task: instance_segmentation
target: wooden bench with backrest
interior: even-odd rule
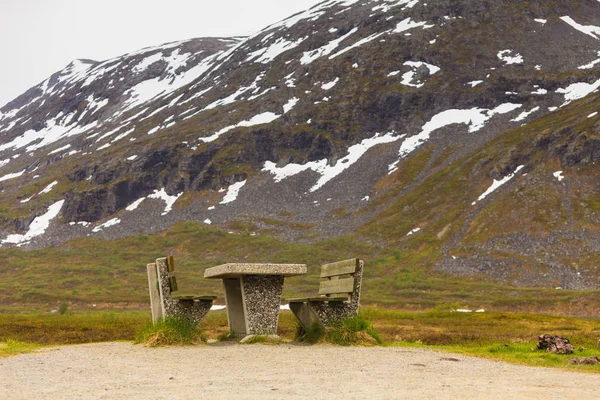
[[[319,283],[319,297],[302,298],[289,300],[289,306],[302,327],[306,331],[316,324],[328,326],[336,321],[353,316],[358,314],[361,286],[364,263],[361,259],[354,258],[333,263],[322,265],[320,275],[323,280]]]
[[[177,295],[178,287],[175,269],[174,258],[171,256],[162,258],[158,258],[155,263],[148,264],[147,267],[153,323],[168,317],[175,316],[191,319],[194,323],[199,324],[202,319],[210,309],[216,296]]]

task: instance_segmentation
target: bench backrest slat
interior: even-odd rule
[[[330,280],[326,280],[321,282],[320,283],[319,295],[323,295],[339,294],[343,293],[348,294],[353,292],[355,287],[355,281],[354,277],[349,277],[351,278],[346,278]]]
[[[335,276],[351,274],[355,273],[357,269],[359,260],[355,258],[351,259],[328,264],[323,265],[321,268],[320,278],[329,278]]]

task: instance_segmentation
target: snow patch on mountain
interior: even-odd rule
[[[226,194],[223,199],[219,204],[227,204],[232,202],[236,200],[241,189],[246,183],[246,179],[245,181],[238,182],[231,185],[229,187]]]
[[[507,49],[499,52],[498,51],[497,57],[501,60],[505,62],[505,65],[519,64],[523,64],[524,60],[521,54],[517,53],[513,56],[513,50]]]
[[[299,39],[295,41],[291,41],[284,38],[280,38],[278,39],[268,47],[262,48],[251,53],[249,55],[245,61],[253,61],[259,63],[267,64],[283,53],[296,47],[308,38],[306,37]]]
[[[217,139],[222,135],[236,128],[241,127],[248,127],[263,124],[269,123],[279,118],[281,116],[271,112],[265,112],[254,116],[249,120],[245,120],[238,123],[239,124],[229,126],[224,128],[212,135],[208,137],[204,137],[197,139],[200,141],[206,143],[211,142]]]
[[[489,195],[509,181],[522,169],[524,168],[524,165],[519,165],[514,172],[508,175],[502,179],[500,180],[494,180],[492,184],[483,194],[479,196],[477,200],[472,203],[474,206],[477,202],[482,200]]]
[[[163,200],[166,204],[165,208],[161,215],[166,215],[171,211],[174,204],[183,193],[182,192],[174,196],[171,196],[167,194],[164,188],[160,190],[155,190],[153,194],[149,195],[148,198],[153,199],[158,199]]]
[[[66,200],[61,200],[50,205],[46,213],[34,219],[29,226],[28,232],[23,235],[19,234],[15,234],[9,235],[6,239],[2,240],[2,244],[15,244],[18,246],[26,245],[32,238],[40,236],[44,234],[50,225],[50,223],[59,213],[65,201]]]
[[[412,21],[411,17],[408,17],[397,24],[396,28],[391,32],[396,33],[402,33],[415,28],[421,27],[424,29],[428,29],[433,27],[436,25],[428,25],[427,22],[418,22]]]
[[[401,84],[408,86],[419,88],[425,85],[419,80],[415,78],[417,76],[417,72],[424,66],[427,70],[430,76],[440,71],[439,67],[423,62],[407,61],[402,65],[411,67],[411,71],[407,72],[402,76],[402,80]]]
[[[58,181],[54,181],[48,185],[42,190],[39,193],[39,195],[43,194],[48,193],[58,184]]]
[[[526,119],[527,118],[531,115],[540,110],[540,108],[541,107],[537,106],[532,109],[528,111],[523,112],[513,119],[511,121],[515,122],[519,122]]]
[[[437,114],[430,119],[423,127],[419,134],[409,137],[403,141],[399,153],[400,159],[389,166],[389,173],[391,174],[397,170],[397,166],[401,159],[429,140],[431,133],[444,127],[454,124],[465,124],[469,126],[469,132],[476,132],[484,127],[487,121],[497,114],[505,114],[523,106],[519,104],[505,103],[493,109],[483,109],[479,108],[465,109],[450,109]]]
[[[313,62],[319,58],[331,54],[344,40],[358,31],[358,28],[355,27],[344,35],[338,38],[331,41],[325,45],[319,48],[304,53],[299,62],[303,65],[307,65]]]
[[[25,173],[26,170],[22,170],[22,171],[14,173],[7,174],[1,177],[0,178],[0,182],[1,182],[12,179],[17,178],[21,176]]]
[[[118,218],[114,218],[109,220],[104,223],[97,226],[92,229],[92,232],[96,233],[101,231],[102,230],[121,223],[121,220]]]
[[[263,170],[274,175],[275,182],[279,182],[285,179],[307,170],[311,170],[321,175],[316,184],[310,188],[310,192],[314,192],[322,187],[328,182],[343,172],[356,162],[370,149],[378,144],[391,143],[398,140],[405,135],[395,136],[395,132],[391,132],[384,135],[378,134],[370,138],[365,139],[359,143],[348,148],[348,154],[333,165],[328,165],[328,160],[324,159],[303,164],[296,164],[290,163],[283,167],[279,167],[273,162],[269,161],[265,162]]]
[[[560,19],[575,29],[595,39],[600,39],[600,27],[595,26],[591,25],[582,25],[578,23],[569,16],[560,17]]]
[[[556,90],[556,93],[564,94],[565,99],[565,103],[561,104],[564,106],[574,101],[582,98],[590,94],[599,88],[600,88],[600,79],[593,83],[589,83],[583,82],[575,83],[570,85],[565,88],[560,88]]]

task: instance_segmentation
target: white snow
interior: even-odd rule
[[[138,156],[136,155],[132,155],[134,156],[127,157],[128,162],[129,161],[132,161],[136,159]]]
[[[301,38],[296,41],[290,41],[284,38],[280,38],[278,39],[268,47],[260,49],[254,52],[250,53],[248,58],[245,60],[246,62],[254,60],[254,62],[259,62],[264,64],[268,64],[281,54],[296,47],[302,43],[307,37]]]
[[[288,113],[291,110],[291,108],[292,110],[299,100],[298,98],[294,97],[293,96],[285,105],[284,103],[283,108],[284,114]]]
[[[568,16],[559,17],[560,19],[575,29],[583,33],[596,39],[600,39],[600,27],[595,26],[591,25],[581,25]]]
[[[49,206],[48,211],[44,214],[34,219],[30,225],[27,233],[23,235],[17,234],[9,235],[6,239],[2,240],[3,245],[5,243],[21,245],[25,244],[35,237],[43,235],[53,219],[58,215],[65,201],[66,200],[61,200]]]
[[[387,77],[392,77],[397,75],[401,72],[397,70],[395,71],[393,71],[387,74]]]
[[[540,95],[544,95],[548,93],[548,90],[541,88],[537,88],[536,91],[531,92],[531,94]]]
[[[211,220],[207,218],[207,219],[204,220],[203,223],[209,225],[213,224],[212,223],[212,222]]]
[[[518,64],[523,64],[523,58],[520,54],[512,55],[513,51],[514,50],[507,49],[499,52],[498,51],[497,57],[501,60],[505,62],[505,65]]]
[[[151,135],[155,133],[160,129],[160,126],[160,125],[153,128],[146,133],[149,135]]]
[[[134,66],[132,70],[134,73],[138,73],[144,71],[146,68],[159,61],[163,59],[163,54],[160,52],[149,56],[145,58],[139,63],[135,66]]]
[[[594,112],[590,114],[589,114],[587,118],[592,118],[596,116],[597,114],[598,116],[598,112]]]
[[[34,196],[32,196],[28,198],[20,201],[21,204],[24,204],[30,201]]]
[[[358,31],[358,28],[354,28],[344,35],[340,37],[317,49],[312,50],[308,52],[304,52],[302,57],[300,61],[302,65],[306,65],[311,63],[321,57],[326,56],[332,53],[339,45],[344,40]]]
[[[475,87],[480,84],[484,82],[483,80],[476,80],[466,83],[472,87],[472,88]]]
[[[339,81],[339,77],[336,77],[333,81],[326,83],[322,85],[321,86],[322,89],[327,91],[334,87]]]
[[[564,94],[565,98],[565,103],[561,106],[564,106],[575,100],[582,98],[588,95],[600,87],[600,79],[591,84],[583,82],[577,83],[572,84],[565,88],[560,88],[556,90],[556,93]]]
[[[39,192],[40,196],[42,194],[49,193],[52,189],[52,188],[58,184],[58,181],[55,181],[46,186],[43,190]]]
[[[541,107],[537,106],[532,109],[528,111],[523,112],[513,119],[510,121],[517,122],[524,120],[531,115],[536,112],[540,110],[540,108]]]
[[[509,181],[523,168],[524,168],[524,165],[522,165],[517,167],[515,171],[507,176],[500,180],[495,180],[492,184],[483,194],[479,196],[477,200],[472,203],[474,206],[477,202],[482,200],[490,194]]]
[[[401,33],[415,28],[422,27],[423,29],[427,29],[432,27],[435,25],[429,25],[428,26],[426,22],[418,22],[412,21],[410,17],[408,17],[397,24],[396,28],[391,32],[396,33]]]
[[[521,104],[505,103],[493,109],[482,109],[478,108],[466,109],[450,109],[437,114],[430,119],[422,128],[421,132],[404,140],[401,146],[399,153],[400,159],[413,151],[418,147],[429,140],[431,133],[441,128],[454,124],[465,124],[469,126],[469,132],[473,133],[478,131],[485,126],[485,123],[495,115],[509,113],[522,106]],[[389,166],[389,173],[396,171],[399,160]]]
[[[126,207],[127,212],[128,211],[132,211],[138,208],[141,203],[147,198],[143,197],[135,201]]]
[[[240,96],[248,91],[257,89],[259,81],[265,76],[265,72],[261,72],[260,74],[255,77],[255,79],[251,85],[247,87],[240,87],[237,91],[230,95],[224,98],[217,100],[205,107],[202,111],[212,109],[217,107],[234,103],[237,99]]]
[[[165,208],[161,215],[165,215],[171,211],[174,204],[177,200],[183,193],[182,192],[174,196],[169,196],[166,192],[164,188],[160,190],[155,190],[153,194],[149,195],[148,198],[154,199],[158,199],[163,200],[166,204]]]
[[[383,31],[385,32],[376,33],[369,36],[360,40],[353,44],[337,52],[329,57],[329,59],[332,59],[337,57],[355,48],[359,47],[376,39],[381,36],[390,32],[391,31]]]
[[[410,236],[420,231],[422,229],[418,227],[416,228],[415,228],[406,234],[406,236]]]
[[[269,172],[274,175],[275,182],[279,182],[282,180],[307,170],[311,170],[321,175],[317,182],[310,188],[310,192],[314,192],[322,187],[328,182],[343,172],[357,161],[370,149],[379,144],[390,143],[398,140],[404,136],[394,136],[395,132],[391,132],[384,135],[378,134],[370,138],[365,139],[359,143],[348,148],[348,154],[332,166],[328,165],[328,160],[324,159],[303,164],[289,164],[283,167],[277,167],[275,163],[270,161],[265,162],[263,170]]]
[[[104,223],[99,225],[92,229],[92,232],[96,233],[106,228],[119,224],[122,221],[118,218],[114,218],[109,220]]]
[[[553,175],[560,183],[563,179],[564,181],[563,171],[557,171],[553,173]]]
[[[236,200],[240,190],[246,183],[246,180],[245,180],[233,184],[228,187],[227,193],[219,204],[227,204],[232,202]]]
[[[222,135],[227,132],[238,127],[248,127],[262,124],[269,123],[275,120],[281,116],[270,112],[265,112],[254,116],[249,120],[242,121],[235,125],[229,126],[224,128],[212,135],[208,137],[203,137],[199,138],[199,140],[206,143],[211,142],[217,139]]]
[[[33,130],[29,130],[25,132],[11,141],[0,146],[0,151],[12,148],[18,149],[27,146],[26,151],[31,152],[40,148],[56,142],[62,138],[77,135],[97,126],[97,121],[93,122],[83,127],[79,126],[75,123],[70,126],[61,124],[68,124],[70,119],[66,118],[59,122],[59,116],[51,119],[46,122],[46,127],[38,131]],[[30,145],[30,144],[38,141],[38,143]]]
[[[165,76],[158,77],[141,82],[125,92],[124,94],[129,96],[124,111],[131,109],[158,97],[164,97],[172,93],[178,89],[196,80],[213,67],[218,57],[222,53],[217,53],[206,58],[196,65],[183,73],[176,74],[175,71],[181,66],[186,65],[189,55],[185,54],[179,55],[179,49],[175,49],[168,57],[162,57],[163,60],[169,64]]]
[[[439,67],[423,62],[406,61],[403,65],[411,67],[411,71],[407,72],[402,76],[402,80],[401,84],[408,86],[420,88],[425,84],[420,81],[413,82],[418,68],[425,66],[428,70],[430,76],[440,71]]]
[[[25,169],[19,172],[7,174],[1,177],[0,178],[0,182],[1,182],[12,179],[22,176],[25,172]]]
[[[50,155],[58,153],[68,149],[71,147],[71,144],[68,144],[64,146],[56,149],[48,153],[48,155]]]
[[[541,24],[545,24],[547,23],[547,19],[543,19],[539,18],[538,19],[534,19],[534,21],[539,23]]]

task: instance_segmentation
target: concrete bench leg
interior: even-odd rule
[[[147,264],[147,269],[149,288],[150,302],[152,314],[152,320],[153,324],[164,318],[164,309],[162,305],[161,295],[160,294],[158,276],[155,262]]]

